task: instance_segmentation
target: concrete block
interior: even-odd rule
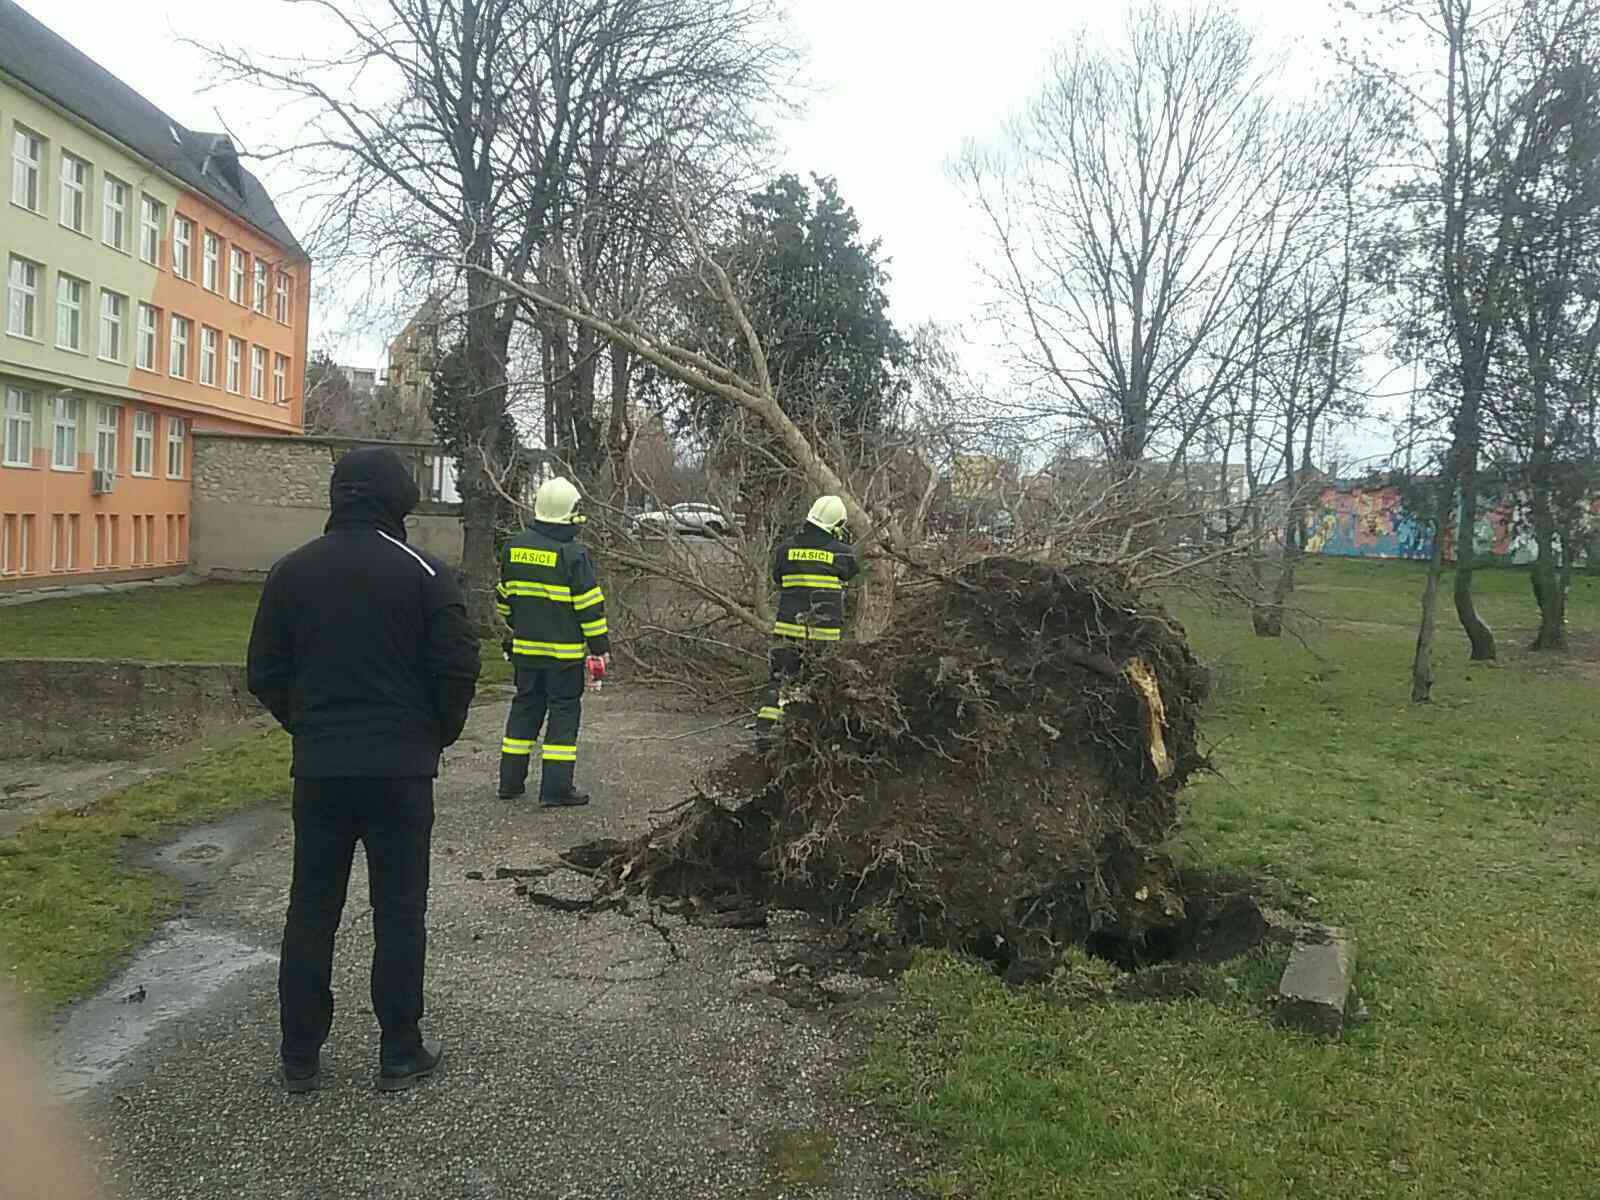
[[[1342,1032],[1352,991],[1356,961],[1356,945],[1353,937],[1340,928],[1317,925],[1305,926],[1297,933],[1294,948],[1279,985],[1279,1001],[1274,1013],[1276,1023],[1318,1034],[1336,1036]]]

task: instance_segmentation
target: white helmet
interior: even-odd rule
[[[582,522],[575,512],[580,498],[579,491],[573,483],[564,477],[556,477],[542,483],[537,491],[535,501],[535,519],[550,524],[570,524]]]
[[[807,522],[831,534],[835,533],[847,520],[847,511],[841,498],[836,495],[825,495],[818,498],[812,506],[808,514]]]

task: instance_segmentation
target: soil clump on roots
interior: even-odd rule
[[[1100,567],[1060,567],[996,556],[904,592],[890,629],[873,643],[836,645],[817,654],[787,704],[778,742],[768,753],[745,752],[715,771],[709,789],[685,802],[665,824],[634,841],[604,840],[573,848],[562,859],[597,878],[597,903],[640,894],[714,924],[744,924],[768,906],[805,909],[850,932],[863,948],[934,946],[979,953],[1016,981],[1044,977],[1071,943],[1128,963],[1157,954],[1212,918],[1187,903],[1185,881],[1160,848],[1179,823],[1182,785],[1205,765],[1197,724],[1209,681],[1176,620],[1131,592],[1118,574]]]

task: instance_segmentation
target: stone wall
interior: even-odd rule
[[[0,659],[0,759],[52,755],[76,759],[142,758],[178,743],[264,715],[264,711],[245,689],[243,667],[225,665],[115,662],[88,660]]]
[[[332,438],[281,438],[196,431],[195,437],[190,550],[191,569],[198,574],[221,578],[261,577],[280,556],[321,534],[328,515],[328,495],[334,463],[348,450],[368,443]],[[424,502],[406,523],[411,543],[453,565],[461,563],[462,539],[458,505]],[[439,447],[397,442],[392,448],[415,462],[420,479],[426,479],[426,457],[443,453]]]

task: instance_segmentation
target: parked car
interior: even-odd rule
[[[665,510],[646,511],[633,518],[632,527],[635,534],[664,536],[671,532],[705,536],[724,536],[733,531],[734,523],[723,510],[714,505],[691,502],[674,504]]]

